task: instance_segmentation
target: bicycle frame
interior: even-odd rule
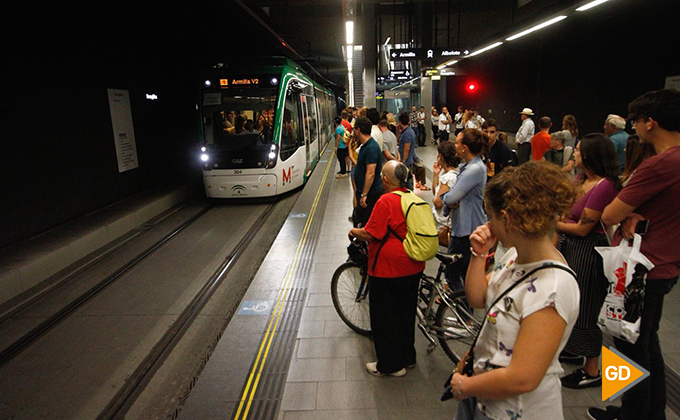
[[[463,338],[476,335],[476,331],[471,326],[464,322],[460,324],[467,334],[460,334],[447,328],[438,327],[435,323],[433,316],[435,311],[434,306],[435,300],[439,299],[439,305],[445,305],[460,319],[472,319],[473,317],[467,310],[454,302],[444,288],[442,281],[442,277],[448,265],[443,262],[439,266],[436,278],[424,275],[421,278],[421,283],[419,289],[419,301],[417,307],[418,328],[430,343],[428,350],[430,353],[437,345],[435,339],[430,332],[435,332],[437,338],[447,339],[445,334],[454,335],[459,338]],[[429,290],[429,296],[424,295],[423,290]],[[422,302],[426,304],[423,311]],[[454,257],[454,261],[458,259]],[[432,296],[436,293],[436,297]]]

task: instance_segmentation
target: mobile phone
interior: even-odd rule
[[[642,220],[638,222],[636,226],[635,233],[639,234],[643,234],[647,233],[649,225],[649,221],[648,219],[646,220]]]

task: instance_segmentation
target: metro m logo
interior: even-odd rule
[[[285,169],[282,169],[283,181],[283,185],[287,184],[285,183],[291,181],[291,168],[290,166],[287,170],[287,174]]]

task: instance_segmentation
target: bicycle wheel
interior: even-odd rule
[[[341,265],[334,273],[331,284],[331,295],[334,306],[338,314],[344,323],[357,333],[367,336],[371,335],[370,325],[369,302],[368,289],[369,287],[366,267],[350,261]]]
[[[449,298],[452,303],[450,306],[443,302],[440,304],[436,314],[435,327],[440,345],[449,358],[456,364],[469,349],[480,327],[480,322],[473,316],[465,298],[465,293],[462,289],[448,294]]]

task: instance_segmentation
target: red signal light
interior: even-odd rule
[[[468,90],[472,92],[473,91],[476,89],[476,85],[473,83],[472,83],[468,85]]]

